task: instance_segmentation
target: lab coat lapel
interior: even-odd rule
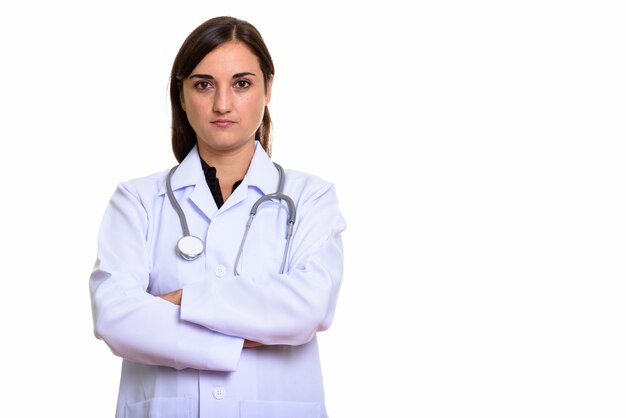
[[[274,192],[278,183],[278,173],[270,158],[263,149],[259,141],[255,141],[256,148],[248,170],[242,182],[233,193],[226,201],[222,207],[222,211],[234,206],[247,198],[251,188],[257,189],[259,196]]]
[[[248,188],[245,179],[227,199],[222,206],[220,210],[224,211],[234,206],[240,202],[246,199],[248,192]]]
[[[181,188],[193,186],[193,190],[189,196],[190,202],[210,220],[216,216],[218,209],[204,176],[201,165],[197,145],[189,153],[181,163],[172,177],[172,187],[174,191]],[[224,211],[246,199],[251,187],[257,189],[260,195],[276,192],[279,177],[277,169],[258,141],[256,141],[254,154],[248,170],[242,182],[219,210]]]
[[[214,217],[218,209],[213,198],[210,190],[206,182],[202,169],[197,146],[194,147],[181,163],[172,177],[172,187],[174,191],[180,188],[192,186],[193,189],[189,195],[189,199],[194,206],[210,220]]]
[[[195,187],[189,197],[193,204],[210,220],[214,217],[218,210],[217,206],[210,190],[202,172],[202,178],[197,182]]]

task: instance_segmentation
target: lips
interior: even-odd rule
[[[211,123],[216,126],[221,128],[225,128],[230,126],[234,124],[235,122],[231,120],[225,119],[216,119],[218,120],[213,120]]]

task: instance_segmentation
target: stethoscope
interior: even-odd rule
[[[247,236],[254,218],[260,205],[267,200],[276,199],[287,202],[288,212],[286,240],[283,255],[282,263],[280,269],[280,274],[284,273],[289,246],[293,235],[293,227],[295,223],[296,211],[294,202],[290,197],[283,193],[284,181],[284,170],[279,164],[274,163],[279,173],[279,180],[276,193],[262,195],[252,206],[241,243],[236,258],[234,268],[234,274],[239,276],[238,266],[244,247]],[[183,259],[191,261],[195,259],[204,252],[205,246],[204,241],[198,237],[190,234],[185,214],[176,199],[173,192],[171,184],[171,177],[179,165],[171,168],[167,176],[166,181],[167,195],[173,207],[177,213],[182,227],[183,235],[178,241],[176,247],[177,252]]]

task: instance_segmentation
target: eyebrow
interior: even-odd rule
[[[194,78],[207,79],[214,80],[213,76],[209,74],[193,74],[188,77],[190,79]],[[252,76],[256,77],[256,74],[251,72],[242,72],[238,73],[235,73],[232,77],[233,79],[242,77],[247,76]]]

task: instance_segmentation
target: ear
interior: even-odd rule
[[[266,83],[265,92],[265,105],[266,107],[269,103],[271,98],[271,94],[273,81],[273,76],[270,76]]]
[[[186,108],[184,95],[182,83],[180,83],[179,95],[179,99],[181,104],[182,109],[186,112]]]

